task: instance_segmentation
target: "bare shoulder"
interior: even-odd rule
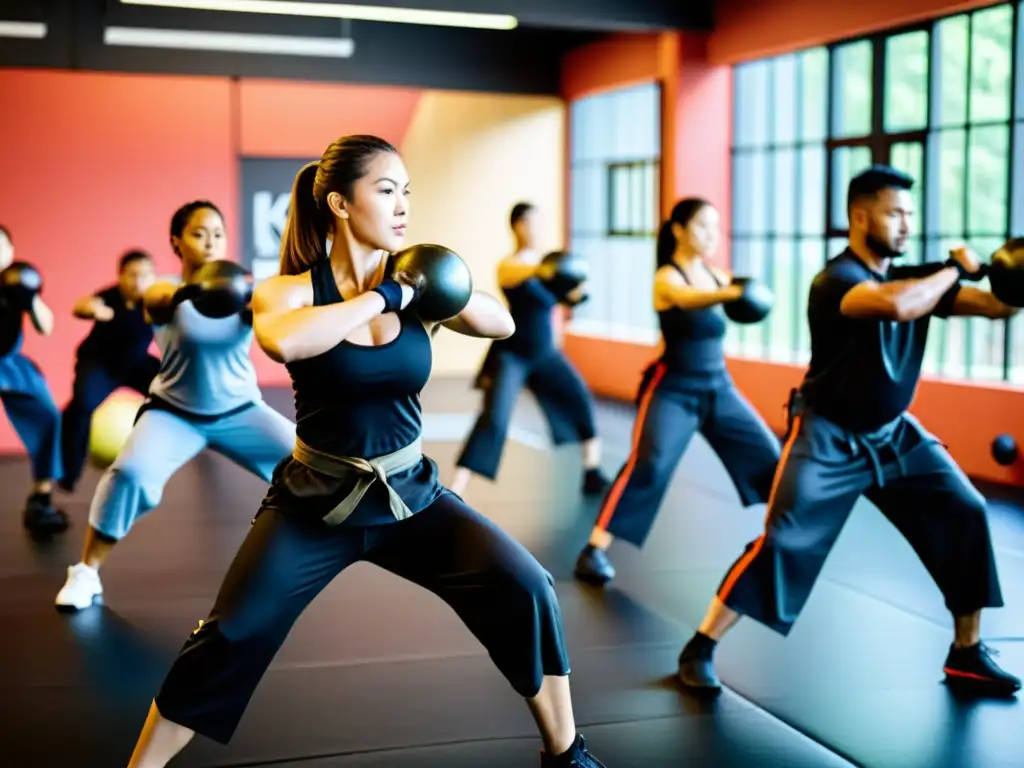
[[[671,265],[664,265],[657,270],[655,274],[655,285],[659,284],[671,286],[686,285],[685,281],[677,269]]]
[[[254,312],[277,312],[291,310],[313,305],[313,291],[309,273],[305,272],[297,275],[280,275],[269,278],[261,282],[255,289],[253,294],[252,305]]]
[[[508,254],[498,260],[497,265],[497,269],[500,271],[509,267],[515,267],[524,263],[519,254],[512,254]]]

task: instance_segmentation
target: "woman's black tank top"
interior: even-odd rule
[[[419,394],[429,379],[432,363],[431,341],[425,328],[412,311],[399,312],[401,331],[393,341],[378,347],[358,345],[345,341],[316,357],[295,361],[286,365],[292,379],[296,412],[296,434],[311,448],[337,456],[371,458],[393,452],[411,443],[422,433],[422,418]],[[343,301],[334,279],[329,260],[325,259],[311,267],[314,306],[322,306]]]
[[[429,379],[432,362],[431,340],[422,323],[410,309],[398,313],[401,320],[400,334],[391,342],[374,348],[345,341],[315,357],[286,364],[292,379],[296,412],[296,437],[315,450],[337,456],[369,459],[392,453],[414,442],[423,433],[420,392]],[[310,520],[318,520],[348,493],[349,486],[324,494],[319,487],[332,485],[289,457],[279,467],[263,505]],[[389,477],[389,483],[413,512],[421,511],[446,491],[439,483],[437,465],[425,455],[417,467]],[[394,523],[385,488],[377,482],[343,525],[360,526]],[[327,258],[310,268],[315,307],[343,302]]]
[[[557,303],[556,297],[536,278],[530,278],[514,287],[501,289],[508,303],[510,313],[515,323],[516,330],[512,336],[497,343],[500,349],[511,351],[523,357],[536,358],[545,356],[555,350],[554,332],[552,320],[552,309]]]
[[[721,304],[701,309],[683,309],[675,307],[657,312],[664,341],[664,350],[660,361],[666,366],[666,383],[685,389],[711,389],[719,387],[729,380],[724,351],[724,338],[727,326],[724,311]],[[673,264],[685,281],[689,283],[685,273],[678,265]],[[716,283],[722,285],[716,275],[711,272]]]

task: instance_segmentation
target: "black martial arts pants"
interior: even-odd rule
[[[80,479],[87,454],[92,414],[119,387],[129,387],[145,395],[159,370],[161,360],[148,354],[132,365],[118,369],[103,361],[80,357],[76,363],[72,397],[65,407],[62,418],[61,447],[63,470],[61,486],[71,491]]]
[[[1003,603],[986,514],[986,501],[952,459],[943,445],[907,413],[879,430],[868,434],[849,431],[807,409],[794,411],[769,504],[765,532],[751,543],[724,577],[717,596],[729,608],[758,621],[784,635],[788,634],[809,596],[815,582],[857,499],[865,494],[909,542],[943,594],[947,608],[955,616],[965,616],[987,607],[1000,607]]]
[[[483,409],[463,448],[456,465],[493,480],[497,475],[516,399],[524,386],[534,394],[548,422],[552,441],[556,446],[587,441],[596,435],[593,401],[584,381],[562,352],[556,350],[537,358],[523,356],[507,350],[495,352],[491,378],[485,393]]]
[[[519,695],[530,699],[538,693],[544,676],[568,676],[569,664],[553,579],[524,547],[450,493],[445,493],[428,507],[405,521],[371,527],[312,527],[269,508],[259,514],[228,571],[211,614],[188,638],[155,700],[162,716],[224,744],[230,740],[256,687],[302,611],[333,578],[356,561],[365,560],[432,591],[454,609]],[[345,695],[339,690],[339,706]]]
[[[670,384],[665,365],[659,362],[646,370],[640,389],[631,453],[606,495],[596,525],[616,537],[641,547],[649,534],[677,465],[695,433],[700,432],[724,464],[745,506],[767,502],[780,453],[779,441],[760,416],[731,383],[706,391],[689,391]]]

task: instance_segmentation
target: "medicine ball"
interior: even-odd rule
[[[992,255],[988,273],[989,280],[992,294],[1005,304],[1015,307],[1024,307],[1024,238],[1016,238],[1008,242]]]
[[[126,443],[132,431],[137,414],[143,400],[142,396],[125,391],[114,393],[96,409],[92,417],[89,438],[89,456],[91,463],[101,469],[108,467],[112,464]]]
[[[426,322],[444,322],[457,316],[467,306],[473,291],[473,282],[469,268],[459,256],[443,246],[431,244],[421,244],[405,249],[394,256],[394,273],[403,273],[420,282],[419,296],[415,308],[417,315]]]

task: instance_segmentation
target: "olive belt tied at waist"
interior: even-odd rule
[[[388,482],[388,477],[416,467],[422,460],[422,437],[392,453],[370,459],[336,456],[313,449],[298,438],[292,455],[295,460],[312,470],[337,479],[348,479],[354,474],[358,476],[352,490],[329,512],[322,518],[327,525],[338,525],[345,521],[357,507],[367,491],[375,482],[381,482],[388,490],[390,511],[399,522],[410,517],[414,514]]]

